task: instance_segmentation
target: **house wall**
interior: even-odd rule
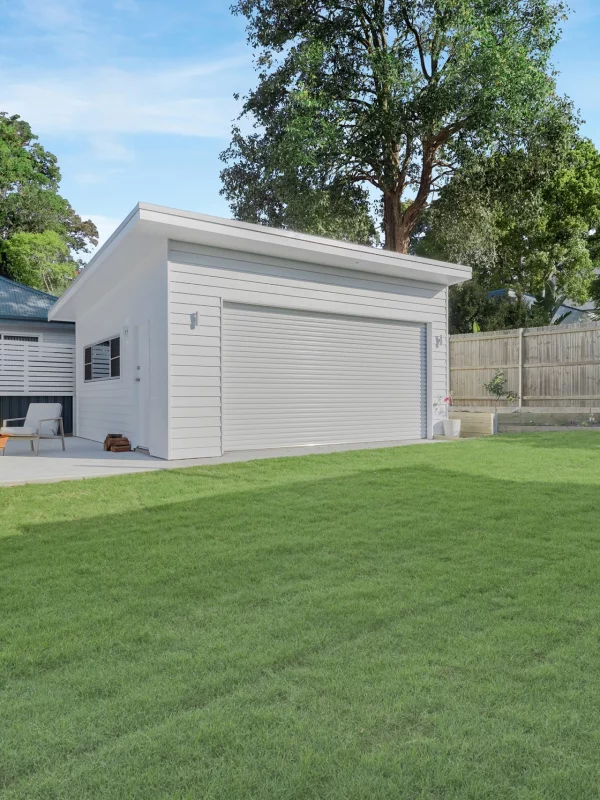
[[[111,432],[121,433],[129,438],[134,447],[139,444],[138,385],[136,379],[135,326],[149,323],[150,373],[149,427],[150,435],[149,448],[152,455],[164,458],[168,456],[167,425],[167,389],[165,377],[167,373],[167,245],[165,239],[148,238],[137,240],[135,248],[119,250],[110,256],[111,262],[105,271],[107,290],[99,295],[95,286],[95,296],[90,296],[88,287],[84,287],[76,321],[76,435],[100,442]],[[115,336],[121,336],[121,376],[117,378],[85,383],[83,369],[84,347]]]
[[[75,386],[74,369],[75,331],[73,326],[24,320],[20,321],[0,320],[0,420],[25,416],[30,403],[60,403],[63,409],[62,414],[65,433],[73,433],[73,397]],[[38,337],[38,342],[5,339],[6,335],[21,337]]]
[[[24,397],[48,395],[66,397],[73,396],[75,387],[74,378],[74,360],[75,332],[73,327],[31,322],[12,322],[0,320],[0,397]]]
[[[430,346],[428,415],[430,420],[429,432],[441,432],[441,423],[434,421],[433,400],[448,392],[447,329],[447,288],[433,284],[351,271],[270,257],[262,257],[176,241],[169,243],[168,266],[169,294],[169,458],[209,457],[221,454],[221,310],[223,301],[428,323]],[[190,316],[198,313],[198,324],[194,327]]]

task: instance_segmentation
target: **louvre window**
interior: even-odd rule
[[[120,377],[120,337],[115,337],[84,348],[84,380],[87,382]]]

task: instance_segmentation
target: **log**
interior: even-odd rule
[[[110,449],[111,440],[116,439],[120,439],[124,436],[120,433],[116,434],[112,433],[114,434],[108,434],[105,439],[104,442],[104,450],[107,451]]]
[[[130,446],[130,442],[129,442],[128,438],[124,437],[116,439],[114,439],[110,440],[108,446],[109,448],[113,446]]]

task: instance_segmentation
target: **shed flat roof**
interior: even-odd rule
[[[472,276],[469,267],[351,243],[186,211],[140,202],[134,208],[54,306],[49,319],[62,318],[79,290],[101,270],[103,262],[128,237],[133,235],[158,237],[297,261],[377,274],[383,274],[445,286],[463,282]]]

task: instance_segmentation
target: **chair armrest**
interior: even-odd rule
[[[38,424],[37,426],[39,431],[41,429],[41,425],[45,422],[60,422],[62,418],[63,417],[57,417],[55,418],[47,418],[38,420]]]
[[[37,431],[38,431],[38,435],[42,435],[41,432],[41,428],[43,423],[46,422],[61,422],[62,420],[62,416],[58,416],[60,417],[42,419],[38,420]],[[59,434],[55,434],[53,435],[57,435]]]
[[[25,417],[21,417],[23,418],[12,418],[4,419],[2,424],[4,425],[2,426],[6,426],[6,423],[11,422],[19,421],[23,421],[27,418]]]

